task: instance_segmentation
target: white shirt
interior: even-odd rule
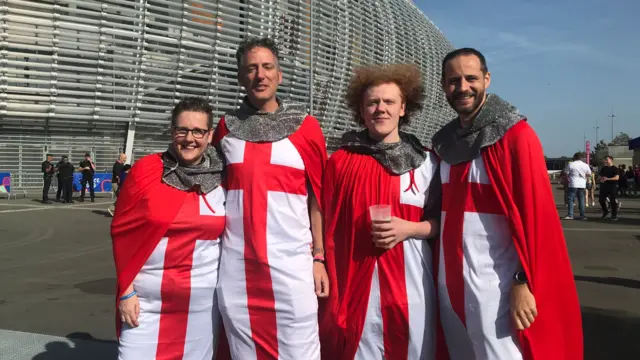
[[[568,187],[573,188],[586,188],[587,179],[591,174],[591,169],[587,164],[580,160],[575,160],[568,164],[565,171],[568,175],[569,183]]]

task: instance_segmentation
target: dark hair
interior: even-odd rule
[[[607,158],[611,160],[612,161],[615,159],[613,158],[615,157],[609,155],[605,156],[605,159],[607,159]]]
[[[411,118],[422,110],[425,96],[420,69],[416,65],[410,64],[389,64],[391,65],[373,66],[367,66],[356,69],[347,89],[346,98],[347,106],[352,112],[354,116],[354,120],[361,125],[365,125],[362,118],[361,109],[364,94],[370,87],[388,83],[394,83],[401,89],[402,99],[405,103],[405,115],[400,120],[399,125],[404,125],[409,123]]]
[[[246,53],[256,48],[264,48],[270,50],[276,59],[276,65],[280,66],[279,65],[279,53],[277,47],[277,43],[273,40],[269,38],[248,38],[242,41],[237,50],[235,55],[237,63],[238,70],[242,69],[241,68],[242,61]]]
[[[448,62],[460,56],[465,56],[472,55],[476,56],[479,60],[481,65],[481,70],[485,75],[488,71],[488,67],[487,64],[486,59],[482,53],[475,49],[471,48],[461,48],[450,52],[445,56],[442,62],[442,66],[441,70],[442,74],[442,79],[444,79],[445,73],[445,69]]]
[[[577,152],[576,154],[575,152],[573,159],[576,160],[582,160],[584,158],[584,154],[581,152]]]
[[[207,125],[208,129],[211,129],[213,126],[213,109],[206,99],[199,97],[184,97],[173,109],[171,115],[171,126],[175,128],[177,119],[182,112],[189,111],[200,112],[208,114]]]

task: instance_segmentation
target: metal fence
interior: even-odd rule
[[[308,104],[309,110],[319,118],[331,149],[344,131],[356,128],[343,102],[346,85],[355,67],[375,63],[415,63],[421,67],[427,90],[427,107],[409,129],[427,143],[435,130],[452,115],[439,86],[441,58],[453,48],[436,26],[408,0],[101,0],[0,0],[0,171],[15,172],[21,187],[35,186],[29,174],[38,173],[44,153],[68,154],[75,164],[85,152],[92,152],[100,169],[111,165],[122,148],[129,147],[134,159],[153,151],[163,150],[167,144],[168,113],[181,97],[192,95],[206,97],[214,107],[216,117],[236,107],[244,96],[237,82],[234,54],[240,41],[248,36],[268,36],[278,40],[284,79],[279,96]],[[134,125],[136,137],[127,139],[128,130]]]

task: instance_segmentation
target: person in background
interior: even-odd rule
[[[599,201],[603,212],[602,219],[606,219],[611,211],[612,221],[617,221],[617,212],[621,205],[616,199],[617,189],[620,171],[613,163],[614,159],[612,156],[606,156],[604,160],[604,166],[599,173],[600,188],[599,197]],[[607,205],[608,200],[610,204],[610,212]]]
[[[567,171],[563,170],[560,175],[560,183],[561,183],[563,187],[563,191],[564,207],[568,206],[568,187],[569,181]],[[570,164],[570,162],[566,165]]]
[[[628,185],[626,169],[626,165],[625,164],[621,164],[618,168],[619,173],[618,186],[618,193],[620,197],[626,197],[627,195]]]
[[[591,173],[587,180],[586,190],[585,194],[585,198],[586,206],[588,207],[590,203],[593,208],[595,205],[595,196],[596,182],[595,175],[596,171],[594,167],[590,167]],[[590,202],[589,201],[589,197],[590,195],[591,202]]]
[[[123,170],[120,176],[120,187],[122,187],[126,178],[128,175],[132,167],[130,164],[125,164],[123,168]]]
[[[116,161],[113,166],[112,171],[112,179],[111,183],[112,187],[112,191],[117,199],[122,182],[121,181],[121,175],[127,159],[126,154],[121,153]],[[115,203],[108,207],[108,211],[112,217],[115,210]]]
[[[81,187],[81,193],[80,202],[84,202],[85,192],[88,183],[90,192],[91,202],[95,201],[94,187],[94,183],[93,179],[95,174],[96,167],[91,158],[91,154],[86,152],[84,160],[80,162],[78,170],[82,172]]]
[[[587,184],[587,179],[591,177],[591,170],[589,166],[582,161],[584,157],[583,153],[576,153],[573,158],[572,162],[568,164],[565,170],[568,175],[568,215],[563,219],[570,220],[574,219],[574,202],[577,196],[580,215],[580,220],[586,220],[585,213],[585,205],[586,195],[585,191]]]
[[[56,202],[60,202],[63,192],[64,185],[63,187],[63,182],[60,175],[59,168],[63,161],[64,156],[62,156],[59,161],[56,165],[55,168],[57,180],[57,181]]]
[[[63,156],[62,161],[58,167],[59,177],[62,183],[63,190],[62,193],[63,197],[62,203],[73,203],[72,199],[73,187],[73,181],[74,167],[69,161],[68,156]]]
[[[634,173],[634,177],[636,181],[636,188],[635,192],[636,196],[638,195],[638,191],[640,191],[640,165],[636,165],[636,167]]]
[[[628,186],[627,187],[628,192],[627,195],[631,197],[631,193],[633,190],[635,194],[637,194],[637,190],[635,186],[635,174],[631,165],[627,168],[626,177]]]
[[[42,204],[53,204],[48,198],[48,194],[51,184],[53,176],[55,173],[55,168],[52,162],[53,160],[53,154],[46,154],[46,159],[41,165],[41,170],[43,173],[43,181]]]

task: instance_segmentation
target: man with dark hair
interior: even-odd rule
[[[46,159],[41,165],[41,170],[43,173],[43,178],[44,184],[43,182],[42,204],[49,204],[53,203],[48,199],[48,194],[50,187],[53,175],[55,174],[55,169],[53,163],[52,164],[53,158],[53,154],[46,154]]]
[[[604,160],[604,166],[599,173],[600,189],[599,196],[599,200],[603,213],[602,218],[605,219],[611,211],[612,221],[618,221],[617,212],[620,206],[620,205],[616,198],[617,186],[619,179],[619,169],[613,164],[614,158],[611,156],[606,156]],[[609,200],[610,208],[610,212],[607,205],[607,198]]]
[[[92,160],[90,153],[86,153],[84,160],[80,162],[78,170],[82,173],[81,184],[81,193],[80,202],[84,202],[85,192],[88,184],[89,187],[91,202],[95,202],[94,185],[95,165]]]
[[[327,297],[329,289],[328,279],[324,264],[323,225],[319,202],[322,178],[327,157],[325,141],[318,120],[307,114],[305,105],[285,101],[275,96],[282,79],[276,44],[270,39],[249,39],[240,46],[236,55],[238,62],[238,79],[247,94],[239,108],[225,115],[220,121],[215,132],[213,142],[226,156],[228,180],[226,238],[222,243],[219,291],[220,307],[233,357],[237,359],[320,359],[320,350],[318,330],[317,297]]]
[[[475,49],[460,49],[446,56],[443,62],[442,86],[450,106],[459,114],[433,136],[434,151],[441,157],[441,173],[443,202],[438,275],[440,315],[451,360],[534,360],[583,360],[583,345],[580,306],[562,228],[557,213],[541,144],[536,134],[516,108],[496,95],[486,93],[492,79],[483,56]]]
[[[586,220],[585,213],[585,199],[586,201],[585,193],[587,182],[591,175],[591,169],[587,164],[583,162],[584,154],[579,152],[574,155],[572,162],[568,163],[565,171],[568,177],[568,215],[563,219],[568,220],[574,220],[574,202],[577,196],[581,220]]]
[[[73,189],[73,179],[74,167],[69,161],[67,156],[63,156],[61,162],[58,167],[60,185],[63,189],[62,194],[62,203],[73,203],[72,197]]]
[[[117,200],[121,187],[122,183],[122,175],[125,164],[127,157],[125,153],[121,153],[118,157],[112,168],[112,179],[111,183],[112,187],[112,191]],[[115,202],[107,209],[111,216],[115,215],[114,214],[115,208]]]

